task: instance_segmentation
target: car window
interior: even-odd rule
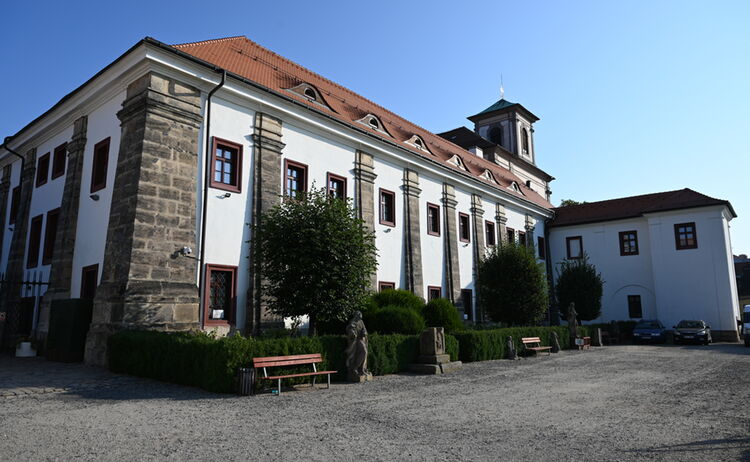
[[[704,324],[700,321],[682,321],[676,326],[679,328],[702,328]]]
[[[657,329],[661,327],[658,322],[650,321],[643,321],[645,322],[641,322],[636,325],[636,328],[647,329]]]

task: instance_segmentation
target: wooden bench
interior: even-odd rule
[[[541,351],[546,351],[551,356],[551,346],[541,346],[541,341],[539,337],[528,337],[526,338],[522,338],[521,341],[523,344],[525,349],[534,351],[537,353]]]
[[[324,375],[328,375],[328,388],[330,388],[330,375],[338,371],[318,371],[315,364],[323,361],[321,354],[305,354],[303,355],[267,357],[259,357],[253,358],[253,368],[263,370],[263,376],[256,375],[259,379],[270,380],[278,380],[278,394],[281,394],[281,380],[285,378],[290,378],[312,376],[312,382],[311,386],[314,387],[317,376]],[[268,376],[267,368],[278,367],[284,367],[310,364],[313,371],[293,374]]]

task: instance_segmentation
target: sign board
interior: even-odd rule
[[[575,345],[579,346],[583,346],[584,344],[584,339],[582,338],[576,338],[575,341]]]

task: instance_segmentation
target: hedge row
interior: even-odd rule
[[[320,352],[325,362],[318,367],[339,371],[332,380],[344,380],[346,376],[345,351],[347,339],[343,336],[329,336],[265,339],[244,338],[238,335],[216,339],[201,333],[168,333],[149,331],[124,331],[111,336],[108,344],[109,366],[112,371],[186,385],[197,386],[213,392],[230,393],[235,391],[237,372],[240,367],[249,367],[253,357],[280,356]],[[369,336],[368,368],[375,375],[391,374],[407,370],[409,364],[415,363],[419,354],[419,337],[403,335],[373,335]],[[459,357],[458,340],[446,334],[446,349],[453,361]],[[309,381],[309,378],[300,378],[299,382]]]
[[[561,348],[566,349],[571,348],[568,328],[564,326],[554,326],[552,327],[517,327],[488,330],[479,330],[459,332],[453,334],[458,341],[460,347],[459,352],[459,359],[463,362],[470,362],[501,359],[505,358],[507,337],[512,336],[517,352],[522,350],[521,339],[525,337],[539,337],[543,346],[550,346],[551,335],[553,331],[557,332]],[[588,327],[579,325],[579,334],[588,335]]]

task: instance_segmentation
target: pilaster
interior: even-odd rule
[[[165,76],[150,72],[128,85],[126,99],[117,115],[121,122],[121,136],[110,212],[101,282],[95,296],[92,323],[87,340],[85,359],[88,364],[106,364],[106,342],[110,334],[118,330],[135,328],[174,331],[199,328],[199,300],[196,282],[197,261],[179,255],[181,247],[196,247],[196,197],[198,170],[199,134],[202,121],[200,90]]]
[[[507,235],[507,227],[506,225],[508,220],[506,214],[505,208],[501,203],[497,203],[495,207],[495,217],[498,236],[497,241],[501,246],[508,244]]]
[[[374,167],[374,156],[359,150],[355,154],[354,170],[355,176],[355,198],[358,216],[364,223],[366,227],[370,232],[374,232],[375,228],[375,210],[374,183],[377,176]],[[371,277],[371,290],[377,291],[377,276],[374,271]]]
[[[26,153],[20,181],[20,190],[17,214],[12,236],[5,276],[8,289],[4,295],[4,309],[0,310],[6,312],[3,340],[4,344],[10,344],[18,334],[20,319],[21,282],[24,275],[26,248],[28,229],[30,216],[30,208],[34,187],[34,181],[36,169],[36,148],[32,148]]]
[[[420,297],[424,296],[422,261],[421,254],[419,197],[421,190],[419,187],[419,177],[417,172],[409,169],[405,169],[403,177],[404,207],[404,246],[406,255],[405,262],[405,270],[407,286],[406,289]]]
[[[74,122],[74,129],[72,139],[67,145],[67,164],[65,182],[61,203],[57,234],[55,240],[53,257],[49,279],[50,285],[41,302],[40,307],[36,336],[38,340],[43,341],[49,330],[50,307],[53,300],[71,298],[70,292],[74,251],[76,243],[77,227],[83,169],[84,152],[87,140],[87,116],[82,116]]]
[[[484,210],[482,206],[482,197],[476,194],[472,194],[471,205],[471,212],[473,220],[473,261],[472,266],[473,280],[478,281],[478,269],[480,261],[484,258],[485,254],[484,216]],[[484,322],[484,317],[483,313],[477,305],[476,316],[476,320],[480,323]],[[474,299],[479,301],[479,289],[477,285],[474,286]]]
[[[262,214],[268,211],[280,203],[282,178],[282,151],[285,145],[282,141],[282,120],[260,112],[256,114],[253,137],[254,149],[253,194],[253,208],[252,217],[254,225],[259,225],[262,219]],[[267,325],[275,325],[283,323],[282,319],[268,311],[268,301],[262,291],[263,279],[260,268],[255,227],[251,231],[251,270],[250,287],[248,293],[249,304],[246,319],[246,330],[256,335],[260,333],[261,328]]]
[[[444,244],[445,248],[444,253],[444,257],[446,284],[446,290],[452,303],[462,310],[459,258],[458,258],[457,219],[456,209],[457,203],[455,196],[455,187],[444,182],[442,202],[444,211]]]
[[[525,219],[525,229],[526,233],[525,236],[526,242],[523,244],[528,247],[534,247],[534,234],[536,221],[528,214],[526,214]]]

